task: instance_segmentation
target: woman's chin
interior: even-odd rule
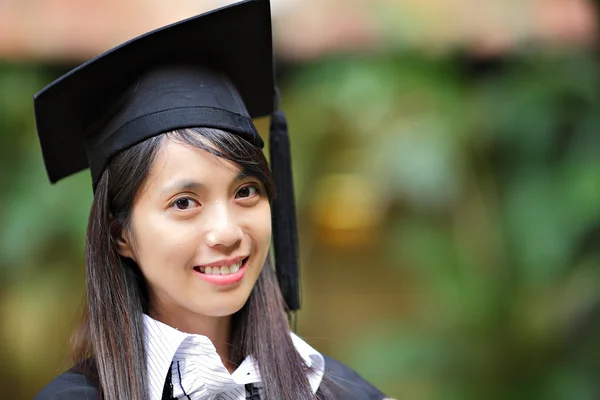
[[[223,317],[230,316],[238,312],[244,305],[249,297],[246,296],[245,298],[239,297],[227,299],[222,297],[221,301],[212,301],[210,304],[204,303],[200,306],[193,307],[191,311],[199,315],[211,317]],[[233,297],[230,293],[229,297]]]

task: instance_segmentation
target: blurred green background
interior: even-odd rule
[[[489,1],[511,12],[502,19],[485,7],[493,24],[480,31],[463,22],[478,20],[478,14],[465,14],[464,21],[440,17],[433,2],[364,2],[357,15],[377,28],[367,35],[358,20],[342,29],[335,23],[341,1],[323,1],[318,15],[329,16],[322,32],[337,31],[336,41],[325,42],[323,35],[285,30],[307,23],[301,12],[277,11],[276,35],[280,33],[279,81],[291,130],[300,233],[304,309],[298,315],[298,332],[318,349],[345,362],[392,397],[407,399],[600,399],[600,64],[594,3],[538,0],[565,21],[574,18],[572,30],[550,24],[539,30],[535,13],[524,15],[515,12],[527,2]],[[90,54],[18,52],[1,43],[11,41],[0,35],[0,182],[0,392],[12,399],[28,399],[69,364],[69,335],[78,319],[83,296],[84,233],[92,195],[88,171],[51,186],[45,175],[32,112],[32,95]],[[567,4],[585,5],[580,14],[558,7]],[[256,124],[265,132],[268,121],[260,119]],[[0,5],[6,17],[11,7]]]

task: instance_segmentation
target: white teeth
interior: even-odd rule
[[[238,272],[242,265],[242,261],[238,262],[229,266],[223,265],[224,266],[204,267],[198,267],[198,270],[202,273],[210,275],[210,274],[221,275],[227,275],[232,274]]]

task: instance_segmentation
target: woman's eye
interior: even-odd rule
[[[259,193],[259,188],[255,185],[249,185],[239,189],[236,195],[237,198],[247,198],[252,197]]]
[[[181,198],[174,201],[173,206],[174,207],[180,210],[186,210],[194,207],[198,205],[198,203],[194,200],[190,198]]]

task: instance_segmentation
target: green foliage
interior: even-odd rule
[[[500,63],[493,70],[471,75],[464,74],[456,58],[432,59],[413,54],[391,57],[330,60],[297,74],[288,90],[291,125],[304,136],[296,138],[299,187],[307,187],[322,174],[333,171],[351,173],[377,185],[380,204],[386,205],[386,226],[378,241],[377,251],[385,251],[390,268],[400,268],[419,295],[408,317],[388,313],[382,323],[359,334],[345,356],[365,374],[400,397],[442,399],[491,398],[596,398],[600,393],[594,378],[598,346],[593,344],[600,331],[594,315],[600,303],[597,240],[600,227],[600,118],[599,66],[597,60],[585,54],[555,54],[533,53]],[[355,156],[341,164],[337,154],[351,152]],[[310,192],[301,200],[310,204]]]
[[[45,264],[57,258],[70,260],[74,251],[79,252],[82,248],[87,216],[92,197],[91,189],[85,187],[90,180],[83,174],[52,187],[49,183],[45,171],[40,148],[35,131],[35,121],[33,117],[33,95],[51,80],[50,76],[39,67],[0,65],[0,129],[3,133],[0,137],[0,224],[3,228],[0,232],[0,276],[5,276],[9,279],[15,279],[31,271],[41,264]],[[61,247],[65,252],[60,252],[56,246]]]

